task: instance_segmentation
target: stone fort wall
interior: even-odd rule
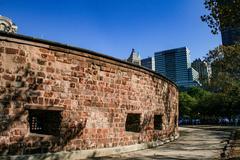
[[[106,148],[136,144],[161,140],[178,134],[178,91],[175,84],[164,77],[144,68],[110,57],[80,48],[76,48],[65,45],[18,35],[0,33],[0,155],[15,155],[52,152],[81,150],[101,148]]]

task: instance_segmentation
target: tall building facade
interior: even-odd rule
[[[222,0],[217,2],[219,3],[218,6],[220,11],[222,11],[222,14],[219,14],[219,18],[220,22],[222,39],[222,44],[226,46],[230,45],[239,44],[240,44],[240,27],[239,14],[233,14],[234,12],[238,12],[238,13],[240,12],[235,10],[238,9],[239,9],[239,4],[240,0]],[[229,11],[230,9],[234,11],[232,13]]]
[[[6,17],[0,15],[0,31],[2,31],[12,33],[16,33],[17,31],[17,27],[12,21],[12,20]]]
[[[198,59],[194,60],[191,65],[199,74],[199,80],[202,84],[203,83],[209,82],[211,74],[211,69],[210,65],[208,65],[206,61],[202,61],[199,57]]]
[[[191,67],[190,58],[190,50],[186,47],[181,47],[183,48],[179,48],[157,52],[155,54],[155,58],[156,72],[162,74],[170,79],[175,82],[178,86],[189,87],[195,86],[199,86],[200,84],[198,81],[198,72]]]
[[[140,54],[134,49],[132,49],[131,53],[128,59],[127,60],[127,61],[137,65],[141,65],[141,61]]]
[[[222,35],[222,44],[227,46],[228,45],[240,44],[240,27],[234,27],[236,28],[227,27],[229,28],[222,29],[221,33]]]
[[[142,66],[152,70],[155,71],[155,58],[153,57],[149,57],[141,60],[141,64]]]

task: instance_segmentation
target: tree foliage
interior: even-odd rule
[[[180,113],[179,113],[181,117],[190,117],[192,116],[192,112],[194,109],[197,103],[197,100],[189,95],[187,92],[181,92],[179,98],[179,103]]]
[[[190,117],[205,119],[212,119],[216,118],[225,117],[231,118],[236,116],[240,114],[240,44],[229,46],[220,46],[216,48],[208,53],[205,59],[211,65],[212,71],[212,76],[210,82],[207,87],[208,91],[204,90],[200,88],[192,88],[187,91],[180,94],[180,116],[184,115]],[[205,0],[204,6],[210,13],[201,17],[202,21],[206,22],[211,29],[213,34],[216,34],[223,29],[228,28],[240,27],[240,0]]]
[[[203,108],[198,104],[204,104],[202,103],[206,98],[207,100],[207,97],[211,96],[211,93],[207,91],[197,87],[192,87],[194,88],[190,88],[188,91],[184,92],[181,92],[180,95],[179,102],[180,112],[180,116],[183,117],[189,117],[194,118],[198,117],[200,113],[201,113]]]
[[[208,53],[206,59],[210,64],[211,62],[212,72],[212,76],[210,85],[210,89],[215,92],[219,92],[228,93],[232,92],[234,90],[239,90],[240,70],[240,45],[235,45],[231,46],[221,46]]]
[[[211,63],[212,69],[212,76],[208,87],[209,91],[204,90],[200,88],[192,88],[182,94],[185,96],[180,96],[180,111],[181,115],[186,115],[190,117],[196,117],[198,112],[202,118],[207,117],[226,117],[230,118],[236,116],[240,114],[240,53],[240,45],[233,45],[231,46],[221,46],[213,50],[208,53],[205,59],[209,63]],[[194,104],[192,99],[196,100]]]
[[[229,93],[215,93],[211,92],[198,88],[191,88],[189,91],[180,93],[179,105],[180,111],[180,117],[184,118],[185,117],[189,118],[212,119],[219,117],[226,117],[231,118],[236,116],[239,115],[240,111],[239,104],[240,106],[240,92],[237,90],[233,90],[231,94]]]
[[[222,29],[231,27],[232,28],[236,27],[240,27],[240,0],[205,0],[204,4],[206,9],[209,11],[209,14],[208,14],[201,16],[202,21],[207,23],[210,28],[211,28],[211,32],[214,34],[216,34]]]

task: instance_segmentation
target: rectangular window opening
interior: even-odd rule
[[[29,117],[28,119],[30,128],[30,132],[33,133],[39,134],[50,135],[58,136],[60,133],[61,116],[61,112],[60,111],[38,110],[30,109],[29,112]]]
[[[162,115],[154,115],[154,129],[157,130],[162,130]]]
[[[140,126],[140,118],[141,114],[137,114],[129,113],[127,116],[125,127],[126,132],[127,131],[134,132],[140,132],[141,127]]]

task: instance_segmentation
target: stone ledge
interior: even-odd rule
[[[96,149],[88,150],[83,150],[68,152],[64,151],[55,153],[37,154],[30,155],[26,155],[6,156],[0,156],[0,159],[3,160],[40,160],[38,159],[45,160],[56,160],[69,159],[74,160],[85,159],[89,158],[98,157],[109,156],[109,155],[125,153],[134,151],[147,149],[149,148],[153,148],[173,141],[179,138],[179,134],[172,136],[163,140],[161,140],[153,142],[138,144],[126,146],[109,148]]]

